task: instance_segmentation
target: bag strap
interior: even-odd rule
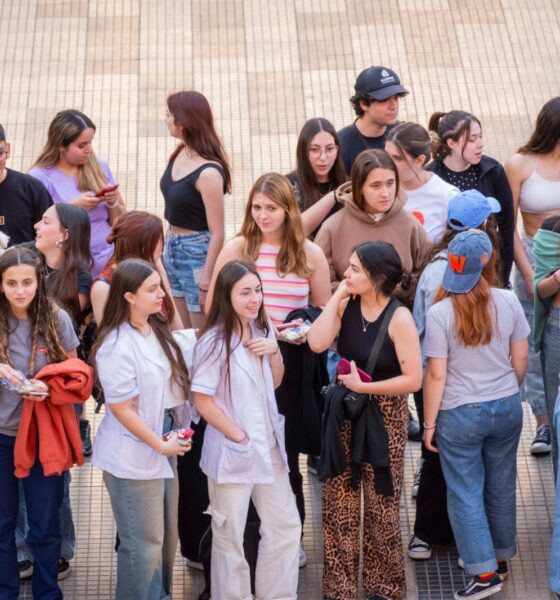
[[[391,319],[395,311],[401,304],[395,300],[391,300],[387,308],[369,356],[366,367],[366,373],[371,375],[374,370],[380,353],[381,347],[385,339]]]

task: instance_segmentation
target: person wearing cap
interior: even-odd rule
[[[458,234],[448,246],[447,261],[441,287],[427,316],[424,349],[428,360],[424,386],[424,442],[429,451],[439,452],[446,484],[449,516],[461,560],[460,564],[471,577],[466,587],[454,593],[455,600],[488,597],[500,591],[508,572],[507,561],[516,554],[516,457],[523,419],[519,388],[527,367],[529,327],[518,299],[512,291],[491,287],[481,274],[493,254],[492,243],[485,233],[474,228]]]
[[[352,166],[358,154],[367,149],[384,149],[386,136],[392,127],[397,123],[399,108],[399,100],[409,93],[401,84],[399,77],[391,68],[380,66],[373,66],[363,70],[358,76],[355,83],[355,94],[349,99],[357,117],[352,124],[345,127],[338,132],[346,173],[350,174]]]
[[[499,205],[492,199],[487,198],[475,190],[459,193],[449,202],[447,214],[447,226],[442,239],[438,244],[434,245],[427,258],[418,282],[413,308],[413,316],[421,342],[424,370],[426,365],[424,346],[427,313],[440,286],[447,262],[447,249],[451,241],[462,232],[470,228],[481,229],[489,235],[492,243],[493,251],[487,264],[481,274],[491,286],[499,286],[499,278],[498,274],[500,241],[494,227],[488,227],[488,218],[494,211],[499,210]],[[408,548],[408,556],[414,560],[430,559],[432,552],[432,545],[447,545],[452,543],[454,538],[448,516],[446,487],[438,454],[430,451],[422,444],[421,453],[413,482],[412,497],[416,496],[416,515],[413,532]],[[424,419],[423,390],[421,389],[413,395],[421,426]]]

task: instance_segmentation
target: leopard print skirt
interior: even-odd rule
[[[375,491],[373,468],[369,465],[361,465],[361,489],[353,490],[351,486],[350,449],[351,421],[344,422],[341,433],[346,454],[347,468],[344,473],[323,483],[323,498],[322,502],[324,545],[323,596],[331,600],[356,600],[358,590],[358,575],[360,552],[360,519],[362,490],[364,502],[363,513],[363,586],[367,596],[376,595],[393,600],[400,600],[406,598],[406,586],[403,551],[400,528],[399,509],[404,467],[404,454],[408,430],[408,415],[407,396],[377,396],[389,439],[389,453],[394,497],[378,495]]]

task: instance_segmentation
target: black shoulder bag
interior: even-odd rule
[[[397,308],[401,305],[397,300],[391,300],[380,326],[369,356],[366,367],[365,372],[369,374],[373,373],[380,353],[381,347],[385,339],[392,316]],[[343,400],[344,411],[347,418],[351,420],[355,420],[360,416],[372,395],[358,393],[348,390]]]

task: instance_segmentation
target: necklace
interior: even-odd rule
[[[194,158],[199,155],[195,152],[194,152],[191,154],[190,155],[188,151],[187,153],[187,148],[185,145],[184,150],[185,154],[188,158],[192,160]]]
[[[362,328],[364,333],[368,332],[367,331],[367,327],[375,321],[369,322],[365,320],[362,313],[360,311],[360,315],[362,323]]]

